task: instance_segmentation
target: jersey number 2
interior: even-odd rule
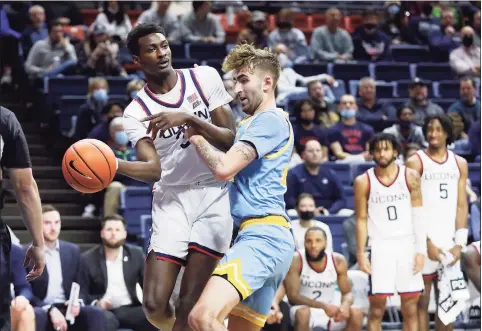
[[[313,291],[313,296],[314,294],[313,300],[316,300],[321,297],[322,292],[320,291]]]
[[[388,216],[388,220],[393,221],[397,220],[398,216],[397,215],[397,211],[395,206],[388,206],[387,209]]]

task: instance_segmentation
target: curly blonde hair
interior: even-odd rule
[[[260,69],[270,73],[273,79],[274,87],[276,87],[280,74],[281,69],[277,55],[268,48],[262,49],[258,49],[252,44],[243,43],[235,46],[224,60],[222,67],[223,72],[227,73],[233,70],[238,71],[244,67],[248,67],[248,72],[253,73],[254,69]]]

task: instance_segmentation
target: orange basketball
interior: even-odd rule
[[[116,173],[116,158],[114,153],[110,147],[101,141],[93,139],[84,139],[75,143],[67,149],[64,155],[62,163],[62,173],[67,183],[76,190],[83,193],[95,193],[100,191],[109,185],[112,181]]]

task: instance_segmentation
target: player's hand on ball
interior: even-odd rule
[[[462,250],[460,246],[457,245],[448,251],[453,255],[454,259],[450,265],[451,266],[453,266],[456,262],[460,260]]]
[[[422,271],[425,261],[425,256],[422,254],[419,253],[415,255],[414,260],[414,266],[413,270],[414,274],[416,274]]]
[[[188,121],[190,116],[188,113],[181,111],[174,112],[164,112],[158,113],[142,119],[141,122],[150,121],[149,125],[146,132],[147,134],[151,133],[151,136],[154,140],[157,135],[159,131],[162,135],[164,131],[168,130],[169,128],[178,127],[184,125]]]
[[[445,254],[442,249],[439,248],[433,244],[431,240],[427,240],[427,254],[429,258],[430,259],[434,261],[441,262],[442,262],[442,260],[441,256],[444,256]]]
[[[358,262],[360,270],[370,275],[371,273],[371,264],[366,255],[364,253],[363,255],[358,257]]]

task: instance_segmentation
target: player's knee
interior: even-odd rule
[[[412,297],[408,299],[403,301],[401,305],[402,314],[404,319],[410,318],[414,318],[417,314],[417,309],[418,297]]]
[[[308,324],[310,319],[310,308],[305,306],[305,307],[300,308],[296,311],[295,316],[295,323],[296,325],[303,324]]]
[[[214,328],[214,324],[216,320],[217,316],[211,311],[201,306],[195,306],[189,314],[188,319],[188,323],[191,328],[196,331],[213,330]]]
[[[349,322],[351,326],[356,326],[361,328],[363,325],[364,313],[359,309],[355,308],[351,308],[350,311],[350,313]]]
[[[424,294],[420,295],[417,305],[417,309],[425,311],[428,311],[428,309],[430,301],[430,295],[427,295]]]
[[[370,314],[371,318],[373,318],[379,320],[383,319],[384,314],[385,310],[385,307],[381,305],[377,305],[371,304],[370,309]]]
[[[156,318],[160,318],[168,315],[169,309],[169,302],[159,297],[155,296],[151,294],[145,296],[143,302],[143,309],[147,318],[149,319]]]

